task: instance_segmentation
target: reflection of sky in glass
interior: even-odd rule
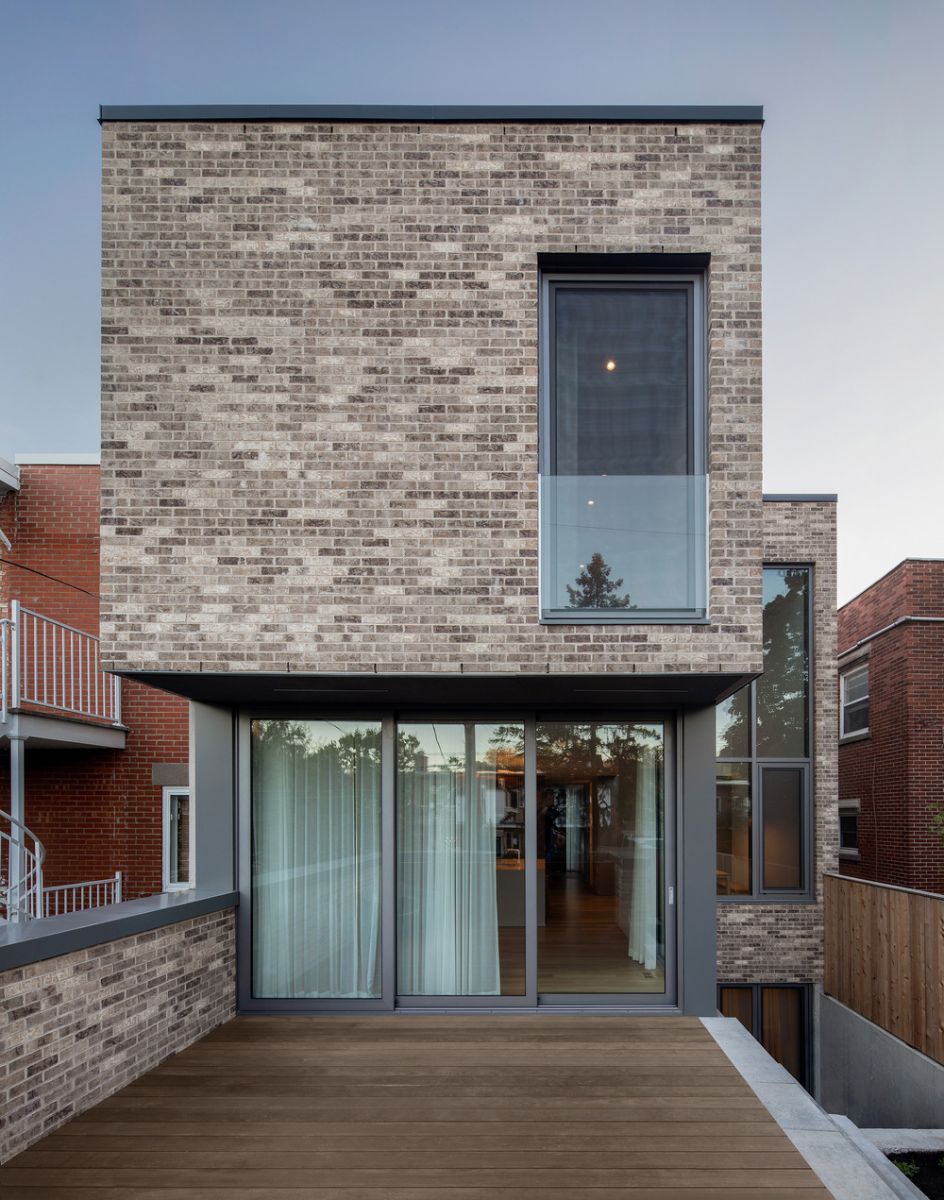
[[[624,580],[617,590],[620,597],[629,594],[629,604],[641,610],[703,610],[707,604],[706,562],[706,480],[704,476],[546,476],[542,478],[542,563],[545,609],[567,609],[573,605],[566,587],[578,589],[577,580],[594,553],[601,553],[610,570],[610,581]]]

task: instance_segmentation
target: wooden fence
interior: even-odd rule
[[[944,1063],[944,896],[893,887],[830,874],[825,876],[825,993],[940,1063]]]

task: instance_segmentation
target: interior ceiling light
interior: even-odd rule
[[[609,372],[613,372],[616,368],[616,363],[614,359],[608,359],[605,365],[605,369]]]

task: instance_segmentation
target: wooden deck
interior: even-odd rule
[[[692,1018],[485,1016],[237,1018],[18,1156],[0,1171],[0,1195],[6,1200],[88,1200],[115,1197],[155,1200],[511,1200],[727,1200],[738,1196],[777,1200],[811,1200],[830,1196],[701,1025]]]

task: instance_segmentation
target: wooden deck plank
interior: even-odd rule
[[[771,1200],[821,1200],[829,1194],[697,1020],[682,1018],[430,1016],[402,1018],[239,1018],[144,1076],[0,1168],[0,1192],[6,1200],[85,1200],[132,1195],[138,1200],[475,1200],[623,1200],[719,1200],[723,1197],[758,1196]]]

